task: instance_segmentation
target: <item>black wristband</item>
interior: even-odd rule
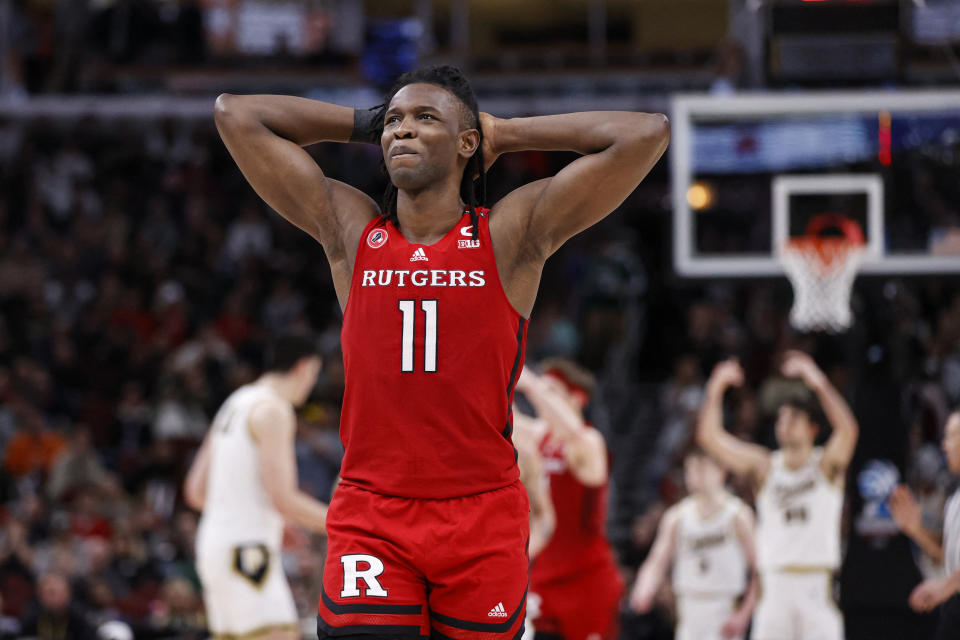
[[[379,145],[382,132],[382,110],[379,108],[371,109],[354,109],[354,126],[350,138],[350,142],[359,142]]]

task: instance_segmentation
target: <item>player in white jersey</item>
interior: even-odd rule
[[[277,338],[268,350],[266,372],[253,383],[237,389],[220,408],[185,480],[184,491],[188,504],[202,512],[196,543],[197,568],[202,584],[209,631],[214,638],[262,638],[266,640],[291,640],[299,637],[297,612],[280,563],[281,544],[285,520],[317,532],[324,532],[327,506],[298,490],[294,447],[296,423],[294,407],[303,404],[316,382],[321,363],[315,341],[305,336],[288,335]]]
[[[651,607],[672,563],[672,586],[677,599],[678,623],[675,638],[679,640],[731,640],[741,638],[748,626],[756,601],[754,519],[751,509],[724,488],[725,471],[701,450],[693,450],[684,460],[685,484],[690,495],[666,511],[662,518],[655,542],[639,573],[630,597],[631,607],[639,613],[647,613]]]
[[[921,510],[907,486],[900,486],[894,492],[889,501],[892,516],[905,535],[909,537],[931,557],[942,560],[946,574],[943,578],[926,580],[915,588],[909,598],[910,607],[919,612],[927,612],[941,605],[940,618],[935,640],[946,640],[960,637],[960,489],[956,489],[945,505],[942,541],[937,539],[938,535],[929,531],[923,526]],[[960,474],[960,409],[949,414],[946,424],[942,444],[949,470],[954,474]]]
[[[796,350],[787,353],[780,372],[786,376],[800,378],[814,394],[833,431],[824,447],[814,447],[820,420],[814,399],[807,395],[790,398],[778,409],[776,436],[780,449],[773,452],[759,445],[742,441],[725,430],[722,423],[723,397],[729,387],[743,385],[744,373],[735,359],[720,363],[711,374],[698,423],[698,442],[719,462],[735,473],[750,477],[758,491],[757,502],[758,567],[761,577],[761,597],[757,607],[752,634],[753,640],[842,640],[843,622],[832,595],[832,577],[840,562],[840,527],[845,473],[851,461],[860,429],[847,403],[809,356]]]

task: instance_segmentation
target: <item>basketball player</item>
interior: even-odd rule
[[[689,496],[666,511],[663,515],[655,542],[639,573],[630,597],[631,607],[639,613],[648,613],[672,563],[672,586],[677,598],[678,620],[676,640],[728,640],[741,638],[748,627],[756,601],[754,522],[752,510],[724,488],[725,471],[702,450],[694,449],[684,458],[684,477]]]
[[[565,640],[603,640],[616,638],[619,603],[623,593],[623,582],[605,533],[609,468],[606,444],[601,434],[583,419],[583,411],[596,387],[593,375],[571,362],[560,358],[541,362],[542,376],[525,367],[516,388],[525,395],[539,416],[541,429],[537,438],[547,474],[551,498],[557,514],[557,530],[531,566],[530,617],[538,639],[561,638]]]
[[[910,607],[919,612],[927,612],[942,604],[936,640],[952,639],[960,636],[960,489],[956,490],[945,504],[943,542],[939,542],[937,535],[930,532],[923,526],[921,510],[907,486],[900,486],[894,492],[889,502],[892,515],[902,531],[923,549],[930,557],[943,560],[946,577],[924,581],[914,589],[909,598]],[[955,474],[960,474],[960,411],[954,411],[949,416],[945,427],[942,448],[945,454],[949,470]]]
[[[716,460],[735,473],[747,476],[757,489],[757,555],[762,588],[751,635],[756,640],[842,640],[844,623],[832,597],[832,575],[840,561],[840,527],[845,473],[852,458],[860,428],[845,401],[809,356],[796,350],[787,353],[780,371],[784,376],[800,378],[815,395],[833,431],[824,447],[813,446],[820,426],[814,399],[805,395],[792,398],[779,407],[775,430],[780,449],[772,452],[762,446],[740,440],[724,430],[722,422],[723,396],[728,387],[743,385],[743,373],[737,361],[732,359],[718,364],[709,379],[697,429],[699,444]]]
[[[315,385],[321,364],[315,342],[305,336],[288,335],[277,338],[267,353],[266,372],[253,383],[240,388],[230,395],[218,412],[186,478],[184,492],[188,505],[202,512],[196,541],[197,567],[201,580],[209,630],[214,638],[262,638],[270,640],[292,640],[299,637],[297,612],[282,568],[280,555],[284,520],[316,532],[324,532],[327,506],[298,490],[294,446],[296,423],[293,407],[302,405]]]
[[[421,636],[509,640],[522,634],[527,585],[528,499],[519,479],[512,439],[511,399],[523,359],[526,330],[545,260],[570,237],[604,218],[625,200],[666,150],[669,129],[665,116],[625,112],[593,112],[505,120],[480,113],[468,80],[455,67],[439,66],[407,73],[397,81],[380,109],[364,111],[289,96],[220,96],[215,121],[227,148],[254,189],[275,210],[316,239],[324,248],[344,318],[341,339],[346,374],[340,434],[345,448],[340,484],[332,498],[327,524],[328,543],[317,629],[321,638]],[[378,143],[389,181],[382,208],[358,190],[325,176],[303,147],[322,140]],[[555,175],[515,189],[489,210],[479,208],[473,182],[499,154],[528,149],[573,151],[582,155]]]

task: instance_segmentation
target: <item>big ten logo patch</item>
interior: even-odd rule
[[[343,587],[340,593],[341,598],[366,596],[370,597],[388,597],[388,592],[377,579],[385,570],[384,563],[377,557],[365,554],[349,554],[341,556],[340,561],[343,567]],[[361,579],[366,587],[361,594],[360,583]]]
[[[371,230],[367,237],[367,245],[374,249],[382,247],[386,242],[388,238],[388,234],[386,230],[380,228]]]
[[[480,248],[480,243],[479,239],[473,239],[473,225],[468,225],[460,228],[460,235],[470,239],[464,239],[462,238],[458,240],[458,249],[471,248]]]

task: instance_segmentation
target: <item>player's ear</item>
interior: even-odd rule
[[[466,159],[471,158],[476,152],[479,147],[480,141],[480,133],[478,129],[467,129],[458,133],[457,151],[459,156]]]

